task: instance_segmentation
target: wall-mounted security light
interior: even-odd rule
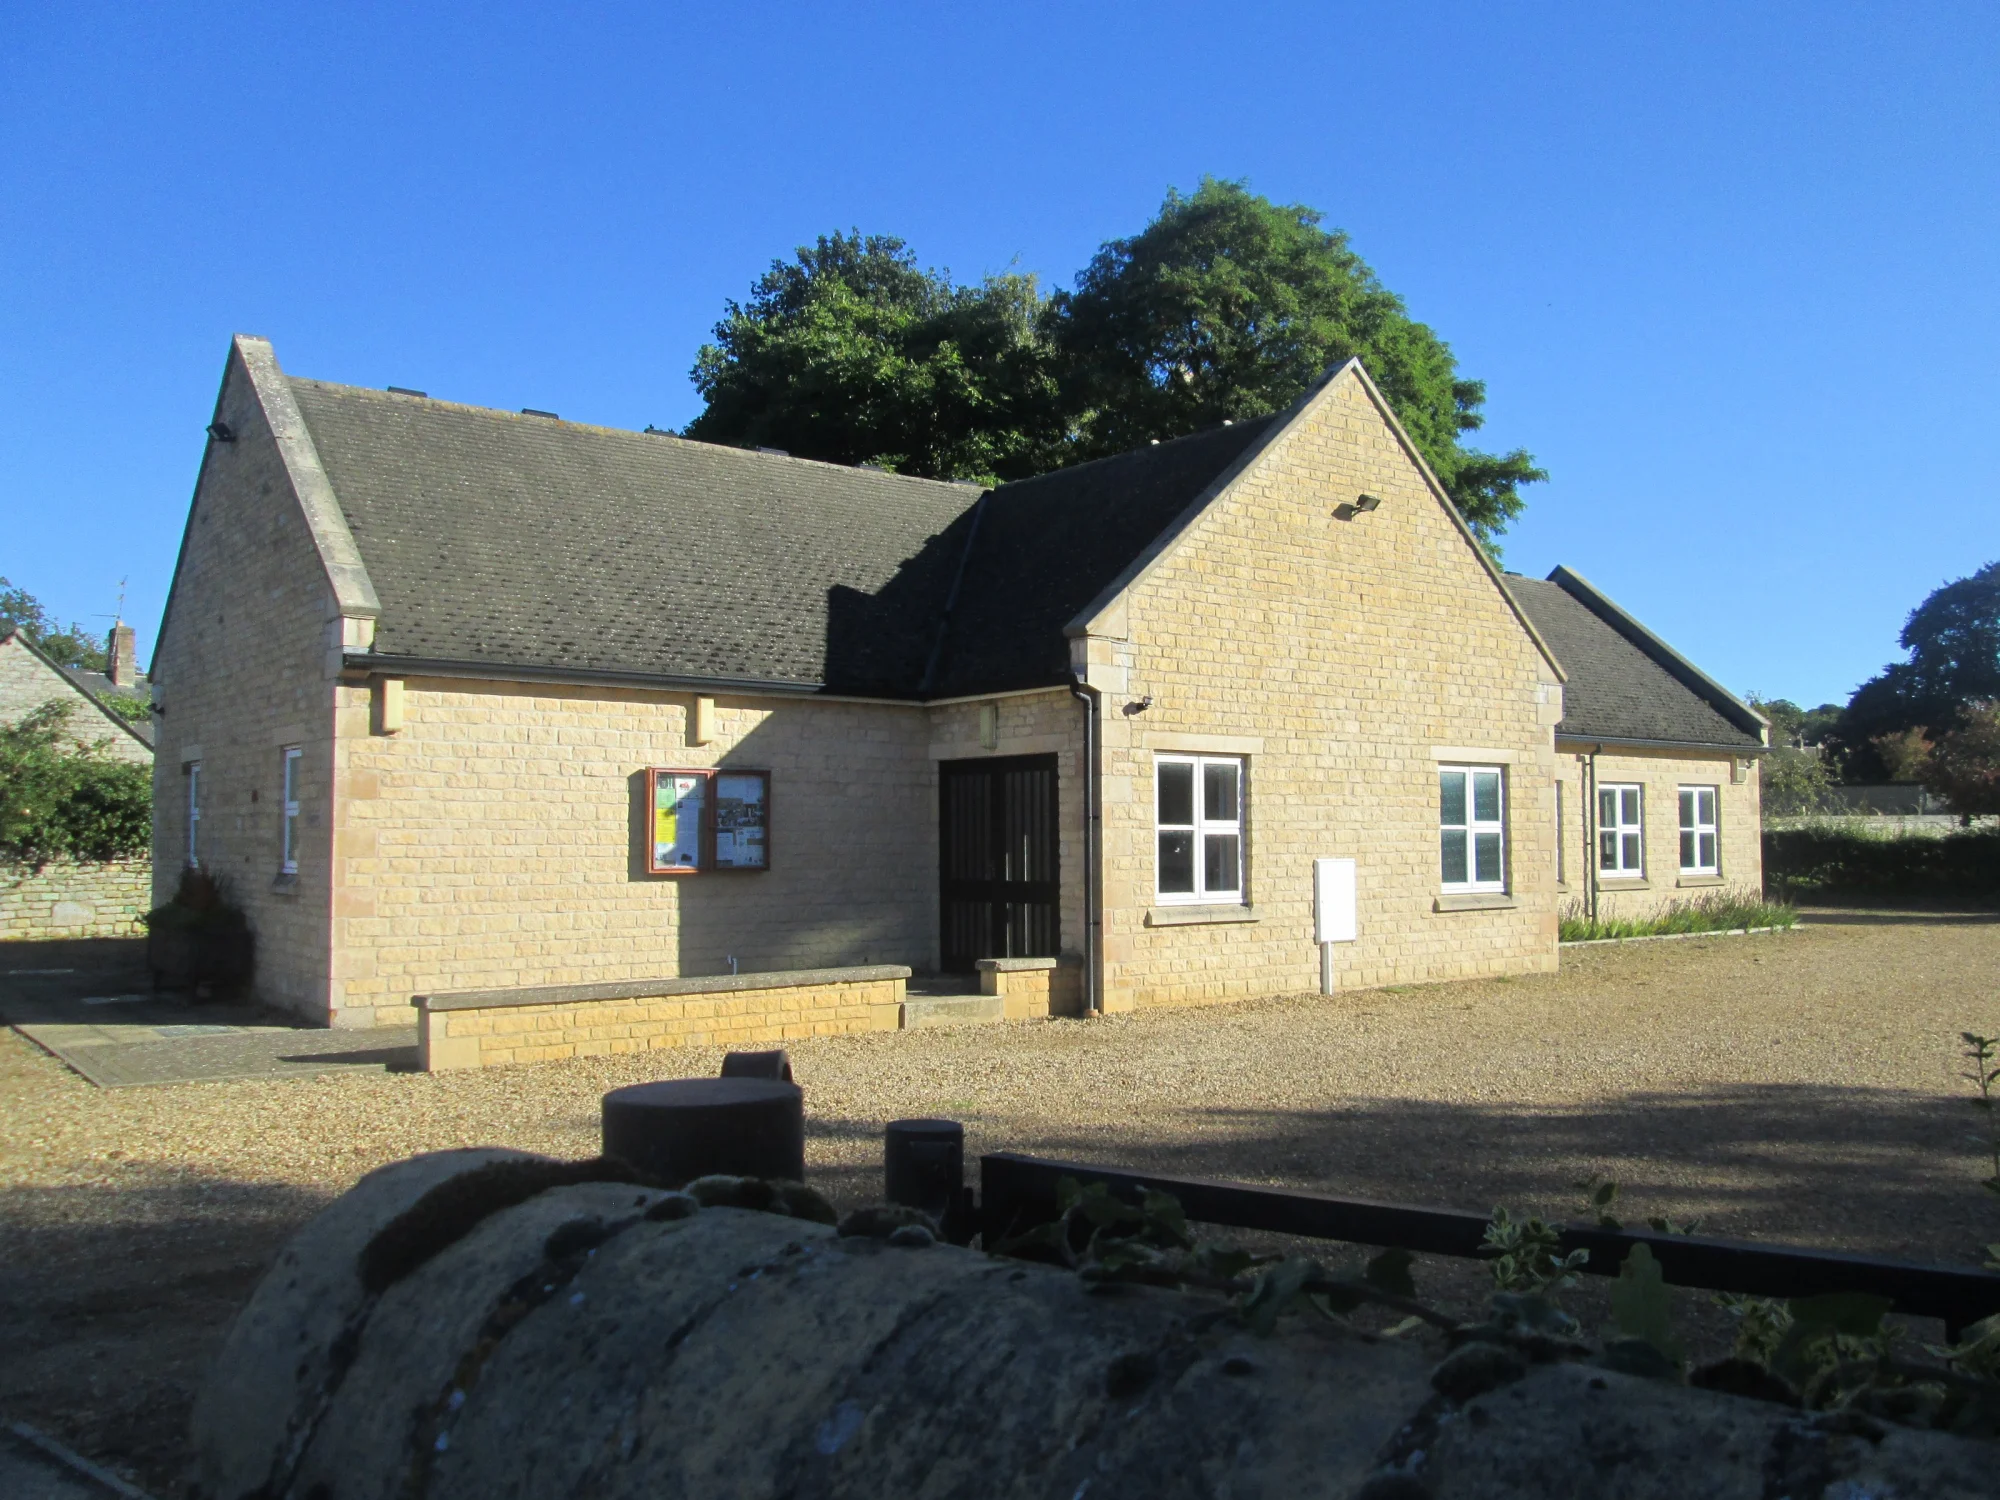
[[[1127,716],[1132,716],[1143,713],[1151,707],[1154,701],[1152,695],[1147,695],[1140,699],[1126,703],[1121,711]]]
[[[1360,513],[1372,512],[1380,506],[1381,502],[1380,498],[1366,493],[1359,495],[1354,504],[1355,510]]]
[[[209,436],[217,442],[227,443],[235,441],[236,435],[228,425],[218,420],[209,424],[206,430]]]

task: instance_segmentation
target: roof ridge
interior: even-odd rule
[[[1059,475],[1069,475],[1100,465],[1135,456],[1152,454],[1156,449],[1163,450],[1200,438],[1213,436],[1231,427],[1246,427],[1275,420],[1277,413],[1267,413],[1257,417],[1226,419],[1217,424],[1172,438],[1153,440],[1146,444],[1005,482],[992,488],[998,490],[1032,483]]]
[[[365,396],[387,403],[408,404],[420,403],[473,415],[506,419],[518,423],[555,424],[564,429],[597,435],[670,442],[759,460],[806,464],[843,473],[862,473],[929,486],[986,491],[992,488],[972,481],[943,480],[861,465],[855,465],[690,438],[663,429],[649,432],[522,412],[429,396],[417,397],[373,388],[288,374],[287,380],[323,390]]]

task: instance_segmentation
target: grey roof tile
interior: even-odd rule
[[[1652,741],[1710,747],[1757,749],[1761,737],[1745,727],[1741,717],[1643,642],[1644,630],[1593,592],[1601,611],[1557,580],[1563,569],[1546,581],[1508,575],[1506,582],[1568,675],[1564,690],[1564,716],[1556,732],[1565,737]]]

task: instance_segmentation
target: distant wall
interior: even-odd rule
[[[50,863],[38,873],[28,865],[0,864],[0,941],[12,941],[137,936],[145,931],[139,919],[150,908],[151,862],[142,858],[101,864]]]

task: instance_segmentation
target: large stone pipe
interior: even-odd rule
[[[1302,1323],[1261,1339],[1241,1329],[1209,1298],[1148,1289],[1095,1292],[1064,1271],[956,1249],[851,1236],[805,1218],[716,1206],[605,1176],[606,1168],[490,1151],[423,1156],[375,1172],[299,1232],[239,1319],[196,1409],[197,1492],[214,1500],[614,1500],[618,1497],[1034,1497],[1038,1500],[1295,1497],[1633,1497],[1970,1497],[1996,1494],[1992,1446],[1807,1416],[1782,1406],[1632,1378],[1580,1364],[1458,1359],[1434,1386],[1439,1351]]]

